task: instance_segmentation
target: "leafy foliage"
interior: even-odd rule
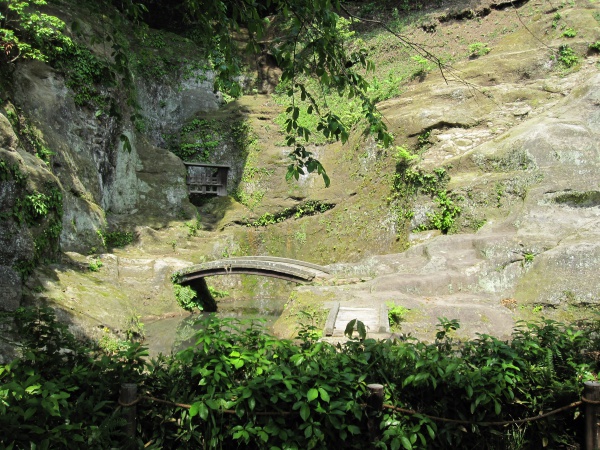
[[[396,331],[400,330],[402,322],[406,319],[406,314],[411,310],[401,305],[397,305],[392,302],[386,304],[388,307],[388,319],[390,327],[392,331]]]
[[[25,225],[31,230],[34,237],[34,254],[31,260],[17,268],[26,276],[37,264],[45,258],[51,258],[58,250],[59,239],[62,229],[62,194],[59,188],[52,184],[46,184],[44,193],[35,191],[16,199],[12,212],[12,217],[18,224]]]
[[[11,105],[6,105],[7,117],[8,117],[13,129],[17,135],[21,144],[30,152],[34,154],[49,165],[51,157],[55,154],[48,146],[41,131],[18,109]]]
[[[70,45],[72,41],[62,33],[65,26],[64,22],[57,17],[40,12],[36,7],[45,6],[47,1],[41,0],[0,0],[0,44],[2,48],[1,57],[6,62],[12,63],[19,58],[47,61],[51,55],[61,53],[66,46]]]
[[[596,52],[600,52],[600,41],[596,41],[596,42],[589,44],[589,50],[592,51]]]
[[[191,77],[209,79],[203,74],[214,73],[214,88],[233,98],[242,94],[242,58],[238,38],[244,28],[245,52],[253,55],[266,54],[272,56],[281,70],[282,94],[287,97],[286,117],[282,124],[286,135],[285,142],[291,149],[287,175],[288,181],[313,172],[322,176],[327,186],[330,182],[324,167],[306,145],[308,141],[331,140],[347,141],[351,130],[359,123],[365,134],[372,134],[384,147],[390,145],[393,139],[376,108],[376,102],[400,94],[400,81],[409,78],[389,71],[388,76],[367,78],[375,69],[362,42],[353,39],[355,23],[360,21],[338,0],[278,0],[263,2],[234,0],[225,4],[218,1],[176,0],[167,4],[152,0],[102,0],[94,6],[106,21],[101,36],[91,35],[76,21],[70,24],[70,38],[63,33],[65,25],[58,17],[41,13],[35,9],[46,5],[44,0],[0,0],[0,42],[4,47],[4,57],[11,62],[20,57],[47,60],[66,76],[67,84],[74,92],[76,105],[95,108],[97,117],[109,116],[120,117],[125,104],[111,95],[118,88],[124,88],[127,106],[134,108],[131,121],[139,132],[148,127],[137,106],[133,72],[143,77],[163,78],[169,72],[178,73],[183,79]],[[205,161],[221,139],[214,133],[200,133],[201,137],[177,142],[177,151],[185,158]],[[413,53],[416,69],[413,76],[423,77],[432,67],[427,61],[443,64],[426,50],[385,26],[387,30]],[[171,48],[189,48],[192,41],[201,53],[202,63],[191,61]],[[126,39],[118,29],[129,19],[133,25],[133,40]],[[174,46],[167,43],[166,30],[178,32],[180,36],[172,36]],[[105,52],[89,51],[90,45],[103,43]]]
[[[455,320],[442,319],[433,344],[410,339],[400,342],[377,342],[362,335],[337,347],[317,340],[308,328],[300,330],[298,344],[269,336],[256,322],[246,323],[206,316],[193,340],[193,346],[177,354],[144,362],[140,347],[132,343],[106,352],[78,343],[62,324],[57,323],[50,309],[19,310],[15,317],[16,326],[24,341],[23,357],[0,368],[0,445],[19,448],[31,444],[55,448],[78,442],[87,448],[121,447],[127,443],[122,433],[122,412],[115,403],[122,382],[136,382],[144,394],[180,405],[144,401],[138,405],[137,445],[153,448],[320,448],[452,449],[461,448],[513,448],[517,436],[526,448],[572,446],[580,436],[577,415],[568,412],[519,426],[506,427],[484,426],[481,422],[523,419],[578,401],[584,380],[594,380],[597,373],[598,321],[571,326],[546,320],[535,323],[520,323],[508,342],[484,335],[470,341],[457,341],[455,335],[459,325]],[[368,382],[385,384],[385,403],[417,412],[410,414],[386,407],[379,413],[365,409]],[[431,416],[473,422],[468,424],[434,421]]]
[[[456,217],[460,214],[461,209],[457,204],[458,201],[462,200],[462,197],[456,196],[453,197],[448,195],[447,191],[439,191],[435,199],[436,203],[438,206],[438,210],[432,213],[427,213],[430,223],[423,228],[431,227],[433,229],[439,230],[445,234],[452,230],[453,226],[454,226]]]
[[[53,448],[76,442],[87,448],[121,447],[127,443],[122,433],[123,411],[115,405],[120,382],[137,382],[142,394],[176,402],[180,406],[144,401],[138,404],[138,445],[148,444],[152,448],[359,448],[405,449],[511,448],[518,430],[521,441],[527,448],[571,446],[580,435],[577,416],[568,412],[532,422],[520,428],[484,426],[480,422],[518,419],[535,416],[579,399],[583,381],[597,379],[598,321],[570,326],[546,320],[538,323],[520,323],[508,342],[482,334],[475,340],[460,342],[453,337],[459,325],[455,320],[443,319],[432,344],[409,339],[398,343],[367,340],[363,334],[337,347],[317,340],[308,328],[300,330],[298,344],[270,337],[257,322],[244,323],[208,316],[202,319],[202,328],[193,339],[193,346],[175,355],[143,361],[143,351],[136,343],[116,347],[108,353],[77,342],[63,325],[58,323],[50,309],[17,310],[14,321],[24,341],[23,357],[0,367],[0,444],[19,448],[32,444]],[[385,403],[419,412],[410,414],[386,407],[379,413],[365,409],[368,382],[385,383]],[[473,425],[434,421],[431,416],[468,421]]]
[[[216,120],[199,119],[195,118],[183,126],[178,135],[164,135],[170,150],[184,161],[195,162],[209,162],[211,154],[222,144],[224,131]]]
[[[110,107],[110,100],[106,90],[101,88],[109,85],[113,85],[115,80],[115,72],[109,65],[107,61],[103,61],[96,56],[88,49],[82,45],[73,43],[65,48],[60,54],[55,57],[55,64],[66,76],[66,85],[75,92],[74,100],[76,105],[81,106],[91,106],[99,108],[99,111],[107,111]]]
[[[114,231],[110,232],[102,230],[98,230],[98,234],[101,239],[104,246],[109,249],[122,248],[132,243],[134,239],[134,233],[127,231]]]
[[[218,3],[190,1],[185,5],[200,35],[213,37],[211,52],[220,54],[219,80],[231,80],[231,75],[239,70],[230,31],[239,28],[241,21],[248,31],[250,39],[247,48],[256,54],[266,51],[273,55],[282,71],[281,80],[286,94],[291,100],[286,112],[288,117],[283,124],[286,134],[286,144],[292,148],[287,178],[297,178],[306,173],[315,172],[323,176],[326,186],[330,183],[323,166],[305,146],[312,132],[306,125],[299,121],[301,110],[316,118],[316,131],[328,139],[347,141],[350,125],[327,106],[321,91],[331,91],[351,102],[357,99],[356,108],[367,123],[367,128],[387,145],[392,140],[367,94],[368,85],[359,71],[371,70],[373,65],[368,62],[364,48],[348,52],[345,42],[352,33],[349,29],[351,21],[342,17],[343,8],[337,0],[330,1],[301,0],[292,2],[277,0],[266,5],[252,2],[231,2],[226,11],[219,8]],[[275,14],[277,20],[276,40],[265,41],[264,37],[269,28],[269,21],[264,17]],[[318,82],[310,83],[311,78]]]
[[[122,428],[125,422],[120,411],[115,407],[120,383],[129,380],[138,380],[144,365],[143,358],[145,354],[139,345],[129,344],[111,358],[92,345],[88,346],[76,341],[65,325],[58,323],[52,310],[47,308],[18,309],[14,315],[14,327],[22,343],[22,358],[0,367],[0,445],[4,448],[70,448],[74,446],[95,449],[104,449],[119,445],[123,438]],[[5,322],[8,317],[4,314],[2,318]]]
[[[470,56],[474,58],[481,56],[487,55],[491,50],[486,43],[478,42],[477,42],[470,44],[469,47]]]
[[[178,304],[185,310],[190,312],[194,312],[196,310],[202,310],[203,308],[200,301],[197,296],[197,293],[189,286],[180,285],[175,283],[173,286],[174,294]]]
[[[409,222],[414,216],[413,207],[414,199],[419,195],[430,196],[436,203],[438,209],[427,214],[428,222],[420,225],[417,230],[437,229],[445,233],[452,231],[456,220],[462,209],[457,204],[463,198],[453,195],[445,190],[450,178],[445,168],[437,168],[430,172],[425,172],[420,169],[413,169],[411,166],[416,159],[404,148],[398,146],[396,171],[392,184],[392,194],[389,199],[397,213],[398,221],[402,228],[406,228]]]
[[[557,59],[561,66],[567,69],[571,68],[576,65],[579,61],[579,57],[572,48],[568,45],[562,45],[559,47]]]
[[[90,270],[92,272],[98,272],[103,265],[102,261],[98,258],[94,258],[96,259],[91,259],[88,264],[88,270]]]
[[[309,201],[293,207],[286,208],[279,212],[275,213],[265,213],[256,220],[246,224],[246,225],[257,227],[262,226],[266,226],[279,223],[291,218],[298,219],[302,217],[323,213],[335,207],[335,204],[327,203],[314,200],[309,200]]]

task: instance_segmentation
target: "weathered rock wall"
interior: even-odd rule
[[[0,264],[5,272],[1,308],[13,309],[21,299],[20,279],[14,268],[33,260],[35,238],[26,224],[17,224],[10,218],[16,202],[35,192],[45,193],[45,183],[50,181],[60,187],[62,199],[62,231],[60,235],[60,250],[85,254],[103,249],[103,240],[99,233],[109,229],[128,231],[141,224],[156,227],[166,226],[172,221],[194,217],[195,210],[188,200],[184,165],[171,152],[157,147],[162,131],[174,128],[197,112],[217,109],[220,99],[213,91],[211,75],[196,70],[186,79],[163,79],[159,81],[134,75],[138,107],[137,114],[147,118],[146,133],[140,132],[131,116],[135,110],[124,101],[131,93],[123,91],[124,87],[113,87],[110,94],[121,109],[117,115],[75,105],[73,92],[60,72],[40,61],[18,61],[4,88],[2,98],[10,100],[0,112],[2,145],[0,157],[0,164],[17,167],[28,182],[19,187],[8,173],[1,179],[0,232],[4,243]],[[95,33],[94,16],[80,15],[75,11],[60,11],[59,15],[78,21],[90,36]],[[48,165],[33,155],[35,151],[31,146],[19,141],[19,132],[22,139],[34,139],[52,152]],[[90,49],[100,57],[106,57],[104,47],[91,45]]]
[[[49,172],[42,161],[23,150],[6,117],[0,113],[0,310],[14,310],[19,306],[22,296],[22,286],[23,274],[29,273],[43,258],[55,256],[58,249],[57,235],[49,236],[49,226],[60,222],[60,212],[48,209],[42,214],[37,214],[34,207],[47,207],[45,199],[32,196],[60,186],[59,180]],[[44,204],[33,204],[36,199]],[[51,225],[50,219],[55,220]]]
[[[27,299],[48,301],[63,308],[65,318],[81,325],[92,335],[100,325],[118,330],[128,316],[169,314],[177,310],[169,282],[170,273],[189,264],[236,255],[271,254],[331,264],[338,277],[327,286],[301,288],[293,293],[278,330],[289,335],[300,307],[319,312],[334,299],[362,306],[385,302],[401,303],[412,310],[412,331],[428,333],[439,316],[458,316],[471,324],[466,333],[483,332],[506,334],[516,318],[555,312],[559,319],[583,315],[597,300],[598,187],[593,175],[598,172],[597,57],[592,55],[576,70],[561,70],[553,50],[563,43],[560,39],[543,46],[531,35],[546,36],[552,28],[550,11],[534,11],[527,17],[528,29],[500,33],[491,54],[456,65],[463,80],[447,81],[433,72],[408,84],[403,95],[379,104],[399,145],[418,150],[420,162],[412,168],[428,172],[442,168],[451,178],[443,188],[461,208],[447,236],[436,230],[418,232],[440,208],[431,194],[414,194],[401,209],[393,188],[398,163],[392,151],[356,134],[347,143],[310,147],[327,168],[333,184],[327,190],[317,175],[302,176],[298,182],[286,182],[287,149],[273,119],[281,110],[268,95],[248,95],[221,108],[219,96],[213,92],[212,75],[198,73],[154,79],[134,74],[137,111],[125,102],[126,92],[113,92],[122,110],[119,117],[76,106],[61,74],[41,62],[18,64],[9,95],[21,115],[37,127],[48,148],[55,152],[48,165],[26,151],[4,119],[10,115],[6,107],[0,116],[2,152],[0,161],[17,159],[30,177],[58,184],[64,197],[60,260],[35,272],[27,281]],[[192,119],[212,120],[223,129],[223,140],[211,155],[213,162],[232,164],[230,196],[202,203],[199,222],[190,219],[196,214],[187,200],[183,164],[164,148],[165,136]],[[20,275],[14,268],[35,252],[36,231],[11,219],[0,222],[0,260],[7,285],[6,308],[18,306]],[[210,284],[230,292],[232,298],[278,295],[292,288],[263,281],[223,277]],[[600,39],[590,8],[560,10],[581,24],[577,39],[569,41],[583,55],[586,43]],[[136,232],[136,241],[125,249],[104,253],[97,231],[107,227]],[[20,186],[3,177],[0,192],[2,214],[11,213],[15,201],[42,188],[44,184]],[[327,209],[294,215],[277,223],[269,223],[269,215],[304,206],[310,201],[329,205]],[[439,21],[437,36],[459,36],[466,22]],[[492,26],[501,12],[495,11],[477,21]],[[243,131],[244,146],[235,141],[234,129]],[[85,256],[95,246],[97,254]]]

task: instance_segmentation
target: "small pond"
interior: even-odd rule
[[[146,338],[143,344],[147,347],[152,357],[162,353],[166,355],[181,350],[193,343],[189,341],[197,330],[201,329],[201,325],[196,323],[205,313],[190,315],[185,315],[167,318],[145,323],[145,332]],[[270,329],[283,310],[284,305],[287,299],[275,298],[262,298],[249,300],[223,299],[218,302],[218,309],[217,316],[225,318],[234,318],[243,320],[262,319],[265,328]]]

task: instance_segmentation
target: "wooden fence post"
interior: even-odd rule
[[[136,405],[122,407],[127,421],[126,430],[127,437],[131,440],[135,438],[137,426],[137,410]],[[129,404],[135,402],[137,399],[137,384],[133,383],[122,383],[120,392],[119,403],[124,404]]]
[[[367,400],[367,406],[368,428],[372,442],[378,440],[380,433],[379,418],[383,409],[384,393],[384,386],[380,384],[370,384],[366,386],[370,393],[370,394]]]
[[[600,450],[600,428],[599,424],[600,416],[600,404],[585,403],[585,422],[586,426],[585,431],[586,450]],[[588,400],[594,402],[600,402],[600,382],[589,381],[584,383],[584,400]]]

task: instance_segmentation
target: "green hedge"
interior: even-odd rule
[[[251,449],[370,448],[393,449],[465,449],[574,448],[582,433],[578,407],[538,421],[508,426],[483,426],[479,422],[523,419],[579,401],[584,381],[596,379],[598,368],[598,320],[569,326],[551,321],[518,324],[509,342],[483,335],[462,343],[451,338],[459,323],[442,319],[434,343],[427,343],[408,338],[396,342],[353,339],[338,347],[317,340],[314,328],[303,327],[296,341],[277,340],[259,325],[208,316],[194,339],[194,346],[176,354],[149,360],[140,344],[131,344],[110,354],[75,340],[48,309],[23,309],[16,312],[15,324],[24,341],[23,357],[0,368],[0,445],[7,448],[70,448],[79,441],[81,448],[127,447],[122,409],[118,404],[118,390],[122,382],[137,382],[140,394],[190,406],[174,406],[143,399],[138,405],[137,439],[129,444],[131,448],[247,448]],[[385,404],[417,411],[414,415],[387,408],[371,417],[365,406],[368,382],[385,384]],[[437,421],[428,416],[469,421],[470,425]]]

